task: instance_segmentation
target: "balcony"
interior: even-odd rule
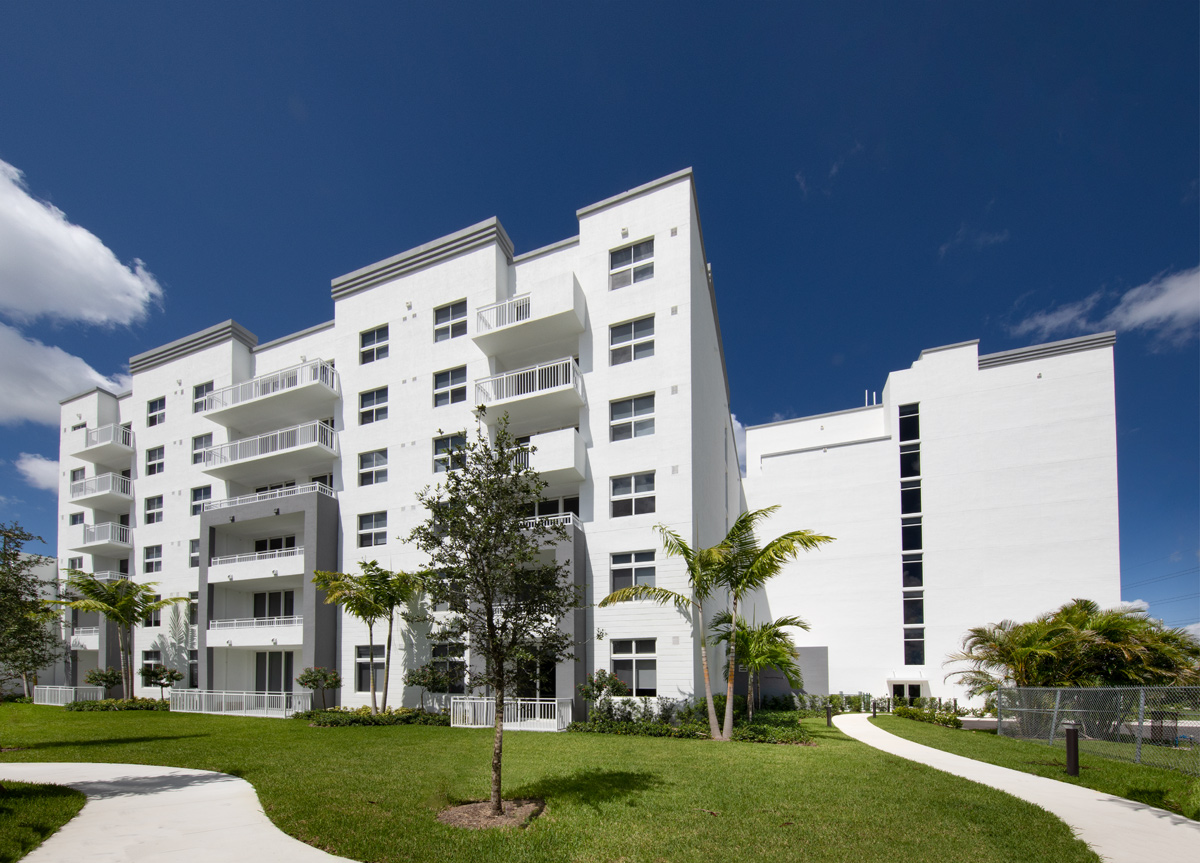
[[[259,431],[280,425],[333,414],[340,392],[337,372],[330,363],[317,359],[214,391],[205,397],[202,415],[222,425],[248,432]]]
[[[131,537],[131,529],[127,526],[112,522],[105,522],[92,525],[82,525],[82,530],[75,544],[70,546],[71,550],[107,557],[126,557],[132,548]]]
[[[75,627],[71,634],[70,645],[70,650],[89,650],[87,651],[99,650],[99,641],[100,627]]]
[[[204,512],[235,507],[302,495],[312,493],[319,493],[336,500],[336,493],[323,483],[309,483],[296,486],[212,501],[208,501],[203,504]]]
[[[582,482],[586,475],[586,449],[582,436],[573,427],[534,435],[530,439],[529,445],[536,450],[520,460],[538,472],[543,480],[552,486],[561,484]]]
[[[584,331],[585,303],[583,293],[573,274],[568,273],[534,286],[529,292],[478,309],[475,333],[471,338],[482,351],[492,356],[577,335]]]
[[[282,475],[327,472],[331,461],[338,457],[337,432],[320,420],[304,424],[214,446],[201,451],[204,472],[215,478],[226,480],[231,479],[249,485]]]
[[[550,526],[562,526],[566,531],[566,537],[569,541],[573,537],[574,531],[582,529],[583,525],[576,514],[568,512],[554,515],[538,516],[527,518],[522,521],[522,528],[530,528],[540,523]],[[542,540],[551,544],[559,541],[551,536]]]
[[[72,483],[70,487],[70,498],[72,502],[89,508],[115,512],[127,512],[132,502],[132,484],[130,479],[115,473],[104,473]]]
[[[134,451],[132,430],[116,423],[92,429],[81,430],[70,455],[90,463],[124,468],[131,464]]]
[[[237,582],[305,574],[304,555],[304,546],[268,551],[213,557],[209,564],[207,578],[210,584],[220,581]]]
[[[208,625],[208,645],[212,647],[222,647],[300,646],[303,641],[303,616],[288,616],[286,617],[270,617],[209,620]]]
[[[110,583],[120,580],[128,580],[130,574],[112,571],[99,571],[92,574],[96,580],[101,582]]]
[[[487,406],[487,420],[490,424],[507,412],[515,425],[552,425],[561,420],[569,420],[572,425],[578,420],[578,411],[585,403],[582,376],[574,359],[565,358],[503,373],[475,381],[475,404]]]

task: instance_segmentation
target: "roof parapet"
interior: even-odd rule
[[[984,369],[1106,347],[1115,345],[1116,331],[1108,331],[1101,333],[979,356],[978,361],[978,369]]]
[[[629,199],[637,197],[665,186],[670,185],[685,177],[691,180],[694,188],[693,168],[689,167],[595,203],[588,205],[576,211],[577,218],[581,218]]]
[[[181,357],[230,340],[237,341],[251,349],[257,345],[258,339],[255,335],[231,319],[201,331],[132,357],[129,362],[131,375],[150,370]]]

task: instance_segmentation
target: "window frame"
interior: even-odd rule
[[[617,518],[656,513],[656,496],[655,471],[644,472],[610,477],[610,518]],[[629,480],[629,492],[618,492],[618,481]],[[638,489],[639,482],[645,483],[648,477],[649,488]],[[629,504],[629,512],[617,512],[624,509],[625,502]],[[644,501],[649,501],[649,509],[645,505]]]
[[[360,344],[359,351],[360,365],[366,364],[387,358],[389,354],[390,335],[389,324],[386,323],[372,329],[360,332]]]
[[[213,446],[212,440],[213,436],[211,432],[192,437],[192,464],[203,464],[205,460],[203,451]]]
[[[386,420],[388,416],[388,406],[389,388],[386,386],[359,393],[359,425],[365,425]],[[371,399],[370,404],[366,403],[369,397]]]
[[[387,510],[375,512],[359,514],[357,518],[357,548],[365,548],[387,544]],[[369,538],[368,542],[364,542],[364,538]],[[369,524],[364,520],[371,519]],[[382,516],[382,523],[379,522]]]
[[[161,609],[155,609],[147,614],[143,619],[142,624],[143,627],[161,626]],[[162,599],[160,594],[154,594],[152,601],[156,602]]]
[[[908,666],[925,666],[925,651],[924,626],[904,627],[903,643],[904,659],[903,665]],[[914,658],[920,661],[909,661]]]
[[[161,544],[143,547],[143,574],[157,573],[162,571],[162,552],[163,546]]]
[[[189,539],[189,568],[198,568],[200,564],[200,539]]]
[[[444,671],[449,684],[444,694],[464,694],[466,690],[466,676],[467,668],[466,645],[460,642],[446,641],[444,642],[435,642],[430,645],[431,657],[430,664],[436,670]]]
[[[162,523],[164,512],[164,495],[154,495],[144,498],[143,525]]]
[[[611,553],[610,558],[610,579],[611,591],[634,586],[656,586],[656,559],[654,550]],[[617,582],[620,576],[622,583]],[[623,583],[627,579],[629,583]]]
[[[657,637],[645,639],[641,638],[613,638],[610,643],[610,661],[612,673],[626,683],[635,697],[657,697]],[[649,663],[654,673],[654,688],[638,687],[639,677],[639,666],[643,663]],[[622,676],[622,669],[617,664],[629,662],[628,680]],[[629,645],[629,651],[618,650],[618,646]],[[652,646],[648,651],[642,648],[648,643]]]
[[[370,678],[374,675],[376,691],[381,690],[384,684],[383,676],[386,658],[386,649],[384,645],[376,644],[372,645],[355,645],[355,692],[371,692]],[[366,686],[362,686],[364,670],[367,675]]]
[[[85,520],[85,516],[83,512],[72,512],[68,514],[68,526],[75,526],[84,524]]]
[[[206,408],[207,402],[207,398],[214,390],[214,381],[209,381],[204,383],[193,386],[193,413],[202,413]]]
[[[83,556],[77,557],[68,557],[66,560],[66,569],[69,571],[73,570],[76,571],[82,571],[83,565]]]
[[[191,515],[196,516],[201,515],[203,511],[203,504],[212,499],[212,485],[201,487],[195,487],[191,489]],[[203,494],[197,494],[201,492],[206,492]]]
[[[165,423],[166,409],[166,400],[165,395],[147,401],[147,427],[154,427]]]
[[[653,392],[627,398],[610,401],[610,442],[619,442],[639,437],[652,436],[655,432],[655,393]],[[625,417],[617,418],[615,414],[618,406],[629,404],[629,414]],[[639,414],[639,402],[643,403],[649,399],[649,411],[643,409]],[[627,436],[616,436],[627,428],[629,432]],[[646,423],[650,424],[646,431]]]
[[[654,278],[654,236],[610,250],[609,291],[617,290]],[[616,260],[625,252],[629,253],[628,260]]]
[[[433,373],[433,408],[466,402],[466,365]],[[439,385],[439,377],[448,375],[446,383]],[[456,379],[455,374],[461,372],[461,379]],[[439,400],[440,396],[445,396],[445,400]]]
[[[165,473],[165,446],[146,448],[146,472],[147,476],[158,475]]]
[[[388,476],[388,449],[386,448],[359,453],[358,458],[359,465],[358,472],[358,487],[377,485],[387,482]],[[364,459],[371,457],[370,465],[364,464]],[[378,460],[382,456],[382,463]]]
[[[655,352],[655,332],[654,328],[655,314],[610,325],[609,360],[609,367],[626,364],[639,360],[653,357]],[[639,332],[639,325],[645,325],[648,321],[649,332]],[[623,332],[624,328],[629,328],[629,335],[625,338]],[[618,340],[619,330],[622,337]]]
[[[456,434],[433,438],[433,470],[435,474],[461,469],[462,465],[459,459],[455,459],[454,454],[456,449],[466,445],[466,435]],[[439,446],[445,447],[439,450]]]
[[[434,335],[433,341],[436,343],[467,335],[467,303],[466,298],[433,309]],[[444,319],[439,319],[442,313],[446,313]],[[461,305],[461,314],[457,313]]]

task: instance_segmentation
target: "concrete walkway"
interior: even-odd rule
[[[1074,785],[970,759],[914,743],[888,733],[871,724],[866,714],[843,714],[834,718],[835,726],[845,734],[873,747],[1000,790],[1039,806],[1060,818],[1103,859],[1112,863],[1145,863],[1149,861],[1183,861],[1200,859],[1200,823],[1161,809]]]
[[[93,763],[0,763],[0,780],[66,785],[83,792],[89,799],[79,814],[22,860],[26,863],[144,863],[151,860],[169,860],[173,863],[269,863],[273,861],[324,863],[349,859],[328,854],[282,833],[264,814],[253,787],[244,780],[223,773],[144,765]]]

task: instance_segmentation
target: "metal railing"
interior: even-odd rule
[[[1118,687],[1004,688],[997,692],[997,733],[1002,736],[1038,742],[1051,746],[1065,746],[1065,724],[1074,723],[1078,730],[1080,752],[1200,775],[1200,686],[1183,687]]]
[[[582,376],[574,359],[567,358],[499,374],[476,381],[476,404],[483,404],[531,395],[570,386],[582,397]]]
[[[294,712],[311,710],[312,692],[272,692],[218,691],[191,689],[170,689],[170,711],[175,712],[185,712],[283,718],[291,716]]]
[[[224,565],[301,556],[304,552],[304,546],[298,547],[222,556],[212,558],[209,567]]]
[[[243,629],[273,628],[303,625],[303,617],[298,615],[289,616],[254,618],[224,619],[217,619],[208,621],[208,630]]]
[[[97,524],[83,526],[83,542],[87,544],[105,542],[111,542],[128,545],[131,543],[129,526],[111,522],[106,522]]]
[[[321,421],[314,421],[293,427],[265,433],[260,435],[210,447],[201,451],[204,468],[233,463],[293,449],[315,443],[326,448],[336,455],[336,431]]]
[[[34,687],[34,704],[56,706],[63,706],[75,701],[95,701],[102,700],[105,696],[104,688],[97,686],[83,686],[79,687],[57,686],[44,686],[40,685]]]
[[[85,637],[92,636],[98,636],[100,629],[98,626],[86,626],[80,627],[78,626],[73,628],[72,632],[73,636]]]
[[[531,316],[530,294],[523,294],[480,308],[477,314],[477,332],[482,332],[507,326],[529,320]]]
[[[556,731],[564,730],[572,720],[572,699],[512,699],[505,701],[503,722],[505,730]],[[451,698],[451,727],[486,728],[494,727],[495,711],[495,699],[458,696]]]
[[[320,482],[314,482],[301,485],[278,489],[235,497],[203,502],[203,511],[208,511],[283,498],[315,492],[336,499],[336,493],[328,486]]]
[[[322,383],[336,394],[338,390],[337,373],[333,366],[323,360],[317,359],[258,377],[214,391],[205,396],[203,412],[224,409],[311,383]]]
[[[85,431],[85,447],[91,447],[111,443],[115,443],[129,448],[133,448],[133,434],[131,429],[117,424],[110,424]]]
[[[100,571],[93,573],[93,577],[98,581],[105,582],[112,582],[120,580],[129,580],[129,573],[123,573],[115,571]]]
[[[130,478],[113,473],[105,473],[72,483],[70,487],[70,495],[72,499],[98,494],[114,492],[128,496],[132,496],[131,491],[132,486]]]
[[[523,529],[531,528],[539,524],[552,525],[562,525],[568,528],[575,529],[581,527],[581,523],[578,517],[573,513],[563,513],[560,514],[530,517],[522,520],[521,525]]]

